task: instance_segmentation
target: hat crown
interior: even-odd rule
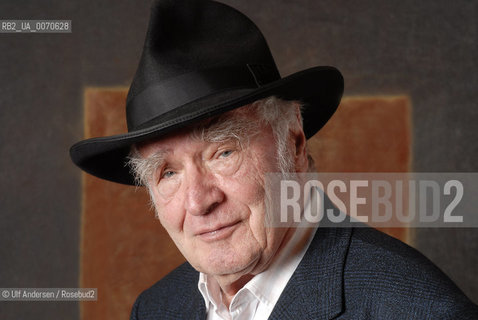
[[[252,65],[258,65],[269,70],[269,75],[264,77],[268,82],[277,80],[280,76],[265,39],[255,24],[247,17],[238,11],[224,4],[212,1],[202,0],[159,0],[152,5],[151,16],[141,59],[127,97],[127,104],[129,109],[141,108],[141,105],[131,106],[136,97],[149,88],[186,74],[215,69],[219,70],[234,67]],[[171,89],[181,92],[187,91],[195,84],[184,81],[178,81]],[[141,110],[129,110],[128,115],[128,127],[137,127],[139,122],[129,118],[134,118],[134,114],[139,114]],[[163,107],[156,111],[158,116],[166,112]],[[200,94],[190,99],[201,98]],[[205,79],[210,82],[215,79]],[[167,104],[168,100],[162,103]]]
[[[131,145],[162,137],[178,129],[204,119],[212,117],[270,96],[275,96],[287,100],[300,100],[303,105],[301,109],[305,136],[309,138],[323,126],[336,110],[343,92],[344,85],[342,74],[333,67],[317,66],[281,78],[266,42],[258,28],[243,14],[223,4],[207,0],[158,0],[152,7],[151,17],[141,59],[128,94],[126,109],[128,133],[107,137],[91,138],[77,143],[71,147],[70,154],[74,163],[84,170],[100,178],[127,184],[134,184],[134,178],[126,164]]]

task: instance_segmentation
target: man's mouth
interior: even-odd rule
[[[229,237],[235,230],[239,225],[240,221],[239,221],[228,224],[219,226],[199,232],[197,235],[200,239],[206,242],[211,242],[221,240]]]

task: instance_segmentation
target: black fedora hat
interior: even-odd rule
[[[281,78],[263,35],[251,20],[236,10],[224,4],[207,0],[159,0],[154,3],[141,59],[127,97],[126,108],[128,132],[120,135],[87,139],[72,146],[70,152],[73,162],[85,171],[100,178],[126,184],[134,184],[134,179],[126,164],[131,145],[161,136],[199,120],[213,116],[273,95],[286,100],[299,100],[305,105],[302,114],[304,121],[304,131],[307,138],[313,136],[328,120],[336,110],[343,92],[343,78],[339,71],[332,67],[315,67]]]

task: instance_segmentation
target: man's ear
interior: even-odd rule
[[[306,140],[302,125],[300,110],[300,106],[296,106],[296,112],[297,120],[290,128],[291,138],[294,144],[295,148],[294,158],[295,164],[295,168],[296,172],[308,172],[308,160],[306,146]]]

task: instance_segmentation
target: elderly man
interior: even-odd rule
[[[86,171],[99,177],[116,182],[146,186],[159,219],[188,262],[141,294],[133,307],[131,319],[473,319],[478,319],[478,310],[448,278],[420,254],[404,244],[370,228],[321,227],[287,224],[278,228],[266,221],[274,212],[268,212],[266,173],[308,172],[313,167],[308,158],[306,141],[324,125],[338,106],[343,90],[343,80],[339,71],[331,67],[315,67],[281,79],[262,34],[248,18],[228,6],[210,1],[161,0],[154,4],[143,54],[127,98],[128,133],[111,137],[95,138],[77,143],[71,150],[72,160]]]

